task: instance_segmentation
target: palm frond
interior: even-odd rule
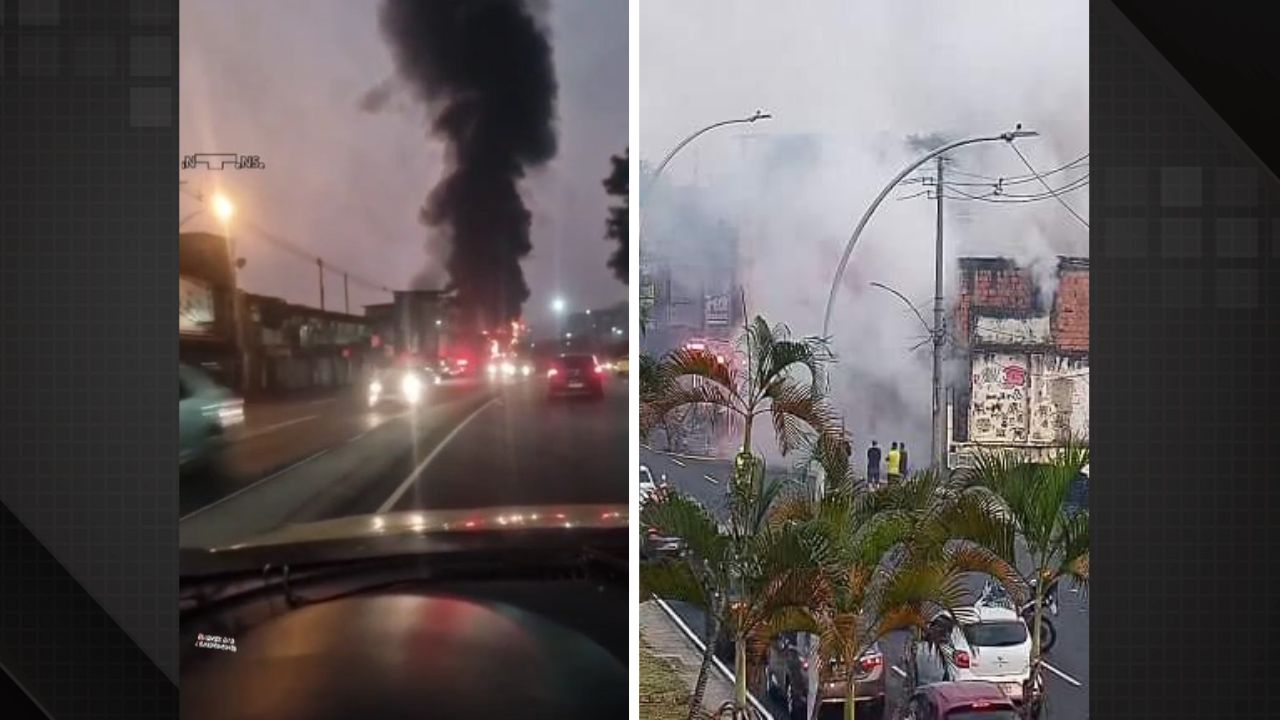
[[[810,436],[815,435],[820,438],[825,434],[837,432],[839,416],[826,399],[809,388],[791,380],[773,382],[766,390],[765,395],[770,400],[768,411],[771,416],[780,451],[785,455],[797,447],[803,447],[810,443]]]
[[[641,563],[640,568],[640,591],[642,599],[656,597],[687,602],[705,610],[710,609],[710,600],[706,588],[686,562],[670,559],[664,559],[658,561]]]

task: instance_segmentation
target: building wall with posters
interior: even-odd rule
[[[952,430],[952,455],[964,455],[979,447],[1005,447],[1040,453],[1062,446],[1068,439],[1089,440],[1089,292],[1089,265],[1085,258],[1060,258],[1053,277],[1037,279],[1032,272],[1005,258],[966,258],[961,260],[961,293],[954,319],[956,346],[967,379],[953,389]],[[1046,281],[1056,283],[1051,292],[1041,292]],[[963,458],[953,458],[953,463],[963,464]]]

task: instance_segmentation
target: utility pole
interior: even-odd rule
[[[933,397],[932,418],[932,466],[939,471],[945,470],[946,458],[946,429],[944,412],[945,408],[942,380],[942,354],[946,334],[943,316],[944,311],[943,284],[944,259],[943,250],[943,184],[944,158],[941,154],[937,157],[936,198],[935,295],[934,299],[933,338],[933,346],[932,393]]]
[[[348,274],[344,272],[343,276],[344,284],[344,312],[350,314],[348,281]]]
[[[323,259],[317,258],[319,286],[320,300],[320,309],[325,311],[324,271]]]

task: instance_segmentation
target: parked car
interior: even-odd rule
[[[808,719],[808,702],[809,688],[818,678],[812,676],[821,670],[812,657],[817,638],[807,633],[782,633],[771,643],[768,650],[766,670],[766,686],[769,693],[783,704],[792,719]],[[885,678],[884,657],[877,642],[860,657],[853,670],[857,705],[856,714],[859,718],[878,718],[883,715],[885,706]],[[838,704],[843,706],[849,670],[835,658],[829,657],[823,660],[826,669],[825,678],[817,687],[816,703],[824,705]]]
[[[1013,608],[1002,605],[977,604],[958,624],[948,616],[939,614],[932,622],[930,632],[933,637],[946,638],[950,646],[949,654],[925,643],[920,644],[917,651],[918,684],[923,685],[935,682],[964,681],[985,681],[997,685],[1014,704],[1021,704],[1025,684],[1031,676],[1031,636],[1026,623]]]
[[[219,463],[226,444],[226,433],[244,421],[243,401],[229,389],[220,385],[204,372],[188,365],[179,364],[179,463],[180,475],[202,468],[214,467]]]
[[[918,688],[908,700],[901,720],[1021,720],[1014,704],[998,686],[992,683],[979,681],[958,681],[929,684]]]

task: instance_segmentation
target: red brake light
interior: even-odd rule
[[[464,367],[468,365],[468,360],[464,358],[461,358],[457,360],[457,365],[461,367]]]
[[[553,367],[547,371],[547,376],[548,378],[556,376],[558,373],[558,369]]]
[[[954,657],[954,663],[957,668],[966,669],[970,667],[970,654],[966,651],[960,650],[955,652]]]
[[[595,373],[598,374],[603,374],[604,372],[603,368],[601,367],[602,366],[596,365],[594,369]]]
[[[970,704],[970,709],[982,709],[990,707],[992,704],[988,701],[976,701]]]
[[[883,663],[883,657],[879,654],[873,654],[862,657],[859,661],[860,668],[864,671],[870,671],[882,665]]]
[[[808,670],[809,666],[809,663],[807,659],[802,658],[801,661],[802,669],[807,670]]]

